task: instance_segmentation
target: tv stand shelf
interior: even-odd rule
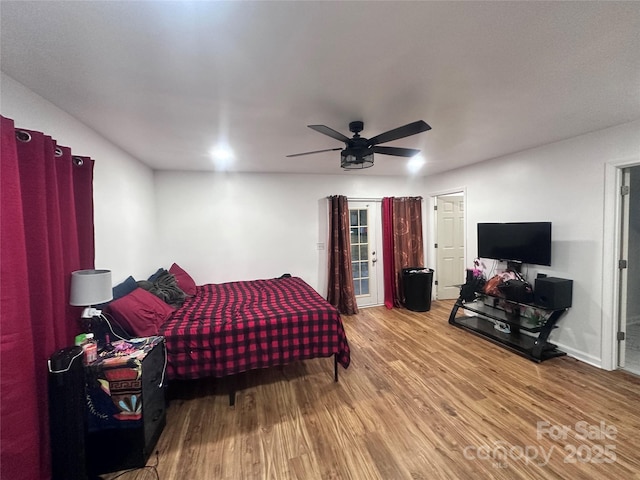
[[[567,354],[558,349],[554,344],[548,342],[548,338],[551,332],[555,327],[557,322],[567,309],[549,309],[533,304],[519,303],[500,298],[476,294],[476,299],[467,302],[461,295],[456,301],[449,317],[449,323],[454,326],[466,330],[538,363],[548,359]],[[470,312],[472,316],[458,314],[460,309]],[[495,329],[496,323],[504,328]]]

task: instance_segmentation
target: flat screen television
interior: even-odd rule
[[[511,262],[551,266],[551,222],[512,222],[510,223],[478,223],[477,230],[478,257],[501,260]]]

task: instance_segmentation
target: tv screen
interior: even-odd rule
[[[513,222],[511,223],[478,223],[477,228],[478,257],[531,264],[551,266],[551,222]]]

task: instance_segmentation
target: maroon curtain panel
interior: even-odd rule
[[[67,305],[71,271],[94,267],[93,180],[93,160],[86,158],[72,157],[70,149],[57,146],[55,141],[42,133],[15,128],[12,120],[2,117],[0,226],[1,236],[0,275],[2,279],[0,291],[0,354],[2,358],[0,369],[0,442],[2,446],[0,461],[0,477],[15,480],[47,479],[51,477],[47,379],[48,375],[47,360],[56,350],[73,344],[73,339],[79,328],[80,308]]]
[[[384,290],[384,303],[387,309],[392,309],[396,302],[394,248],[393,223],[393,199],[389,197],[382,198],[383,252],[383,268]]]
[[[402,281],[402,271],[405,267],[424,267],[424,249],[423,245],[421,197],[389,197],[383,199],[383,248],[385,261],[383,265],[385,284],[385,305],[388,309],[394,306],[401,307],[405,302]]]
[[[357,314],[358,310],[353,282],[350,241],[350,230],[348,204],[347,196],[330,196],[329,201],[329,242],[328,249],[329,255],[328,262],[329,266],[328,279],[328,296],[327,300],[343,314]]]

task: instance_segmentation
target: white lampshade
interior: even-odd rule
[[[88,306],[97,305],[112,300],[112,282],[110,270],[80,270],[72,272],[71,277],[70,297],[69,304],[75,306]]]

